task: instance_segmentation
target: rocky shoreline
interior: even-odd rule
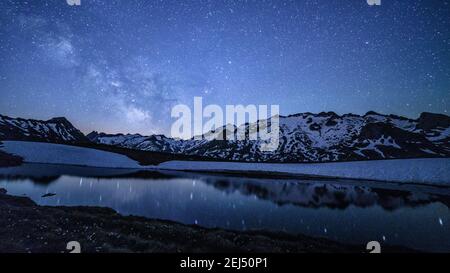
[[[196,226],[132,216],[123,216],[108,208],[92,207],[56,207],[40,206],[27,197],[9,196],[4,188],[0,190],[0,252],[5,253],[25,252],[32,253],[51,253],[68,252],[65,247],[69,241],[78,241],[81,245],[81,252],[123,252],[174,253],[219,252],[248,253],[252,252],[289,253],[320,252],[366,252],[365,246],[355,246],[342,244],[325,239],[316,238],[300,235],[295,236],[282,233],[275,233],[260,231],[233,231],[218,229],[208,229]],[[396,247],[383,247],[384,251],[393,252],[404,252],[410,250]]]
[[[4,152],[0,150],[0,167],[8,167],[21,165],[23,163],[23,159],[21,157],[9,154]],[[0,143],[1,145],[1,141]]]

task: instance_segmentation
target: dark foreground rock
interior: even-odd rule
[[[20,197],[8,195],[4,189],[0,189],[0,252],[67,252],[66,246],[69,241],[78,241],[81,245],[81,252],[272,252],[277,253],[298,252],[365,252],[365,246],[353,246],[341,244],[324,239],[313,238],[305,236],[295,236],[256,231],[240,232],[217,229],[207,229],[196,226],[190,226],[167,221],[154,220],[141,217],[127,216],[121,216],[112,209],[95,207],[55,207],[39,206],[27,197]],[[384,251],[402,252],[407,250],[400,248],[383,247]]]
[[[4,167],[17,166],[22,164],[23,163],[23,159],[21,157],[14,155],[6,153],[0,150],[0,167]],[[1,146],[1,141],[0,144]]]

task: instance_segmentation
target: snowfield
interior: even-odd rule
[[[450,158],[436,158],[434,159],[408,159],[386,160],[366,161],[350,162],[295,164],[264,163],[218,162],[175,161],[164,162],[158,165],[159,168],[171,170],[208,171],[239,171],[243,172],[247,171],[272,172],[294,174],[314,175],[345,178],[400,182],[450,185]]]
[[[446,185],[450,185],[450,158],[410,159],[377,160],[367,161],[324,163],[254,163],[232,162],[184,161],[168,161],[155,166],[142,166],[137,162],[123,155],[94,149],[59,144],[19,141],[3,141],[0,145],[0,150],[20,156],[28,163],[40,163],[115,168],[159,170],[194,171],[202,171],[221,172],[225,171],[242,172],[268,172],[284,174],[324,176],[354,179],[376,180],[381,181],[415,183]]]
[[[75,165],[95,167],[124,168],[143,168],[140,164],[124,155],[93,149],[60,144],[45,143],[37,142],[15,141],[2,141],[0,145],[0,149],[8,153],[17,155],[23,158],[25,162],[32,163],[64,164],[69,165]]]

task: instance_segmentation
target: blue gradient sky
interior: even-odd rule
[[[0,4],[0,114],[29,118],[46,119],[55,116],[65,116],[86,133],[93,129],[108,132],[166,133],[171,124],[170,111],[172,106],[178,103],[192,105],[194,96],[203,96],[205,104],[279,104],[281,113],[334,111],[339,114],[350,113],[363,114],[370,110],[388,114],[392,113],[415,118],[424,111],[448,114],[450,87],[450,2],[439,0],[408,1],[382,0],[381,6],[368,6],[365,0],[247,1],[141,1],[126,0],[108,1],[81,0],[81,6],[68,6],[65,0],[41,1],[22,1],[2,0]]]

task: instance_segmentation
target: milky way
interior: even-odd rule
[[[173,105],[180,103],[192,105],[194,96],[203,96],[205,104],[279,104],[281,113],[334,111],[339,114],[350,113],[363,114],[370,110],[387,114],[391,113],[415,118],[424,111],[448,114],[450,87],[450,2],[438,0],[408,1],[382,0],[381,6],[369,6],[365,0],[287,1],[105,1],[81,0],[81,6],[69,6],[65,0],[41,1],[21,1],[1,0],[0,5],[0,113],[19,117],[45,119],[56,116],[65,116],[86,133],[93,129],[110,132],[166,133],[171,124],[170,111]]]

